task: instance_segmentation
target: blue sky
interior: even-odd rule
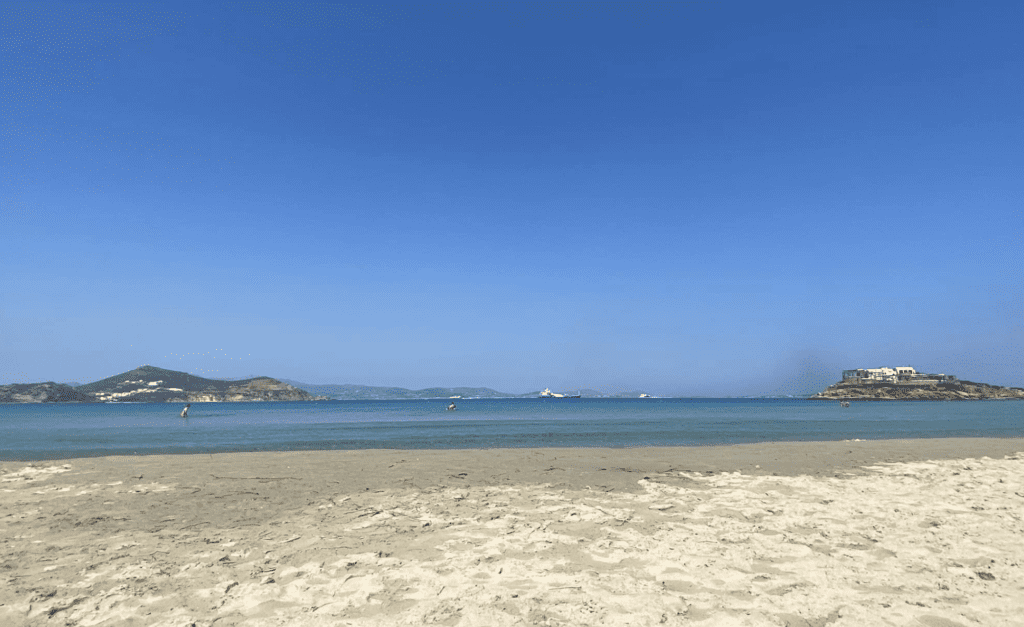
[[[1024,278],[1021,267],[1024,123],[1024,6],[1019,3],[806,2],[354,4],[293,2],[152,4],[0,3],[0,220],[0,383],[50,380],[87,382],[147,363],[219,378],[262,374],[304,381],[420,387],[470,385],[515,392],[583,387],[687,396],[812,392],[839,379],[843,368],[905,365],[1003,385],[1024,385]]]

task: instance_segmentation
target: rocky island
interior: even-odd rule
[[[96,382],[73,387],[57,383],[20,384],[0,386],[0,402],[38,403],[49,402],[166,402],[170,403],[197,402],[301,401],[322,400],[305,391],[269,377],[257,377],[236,381],[207,379],[186,373],[146,365]]]
[[[1024,399],[1024,388],[998,386],[968,381],[961,381],[920,385],[910,385],[893,382],[876,382],[868,383],[844,380],[809,398],[809,400],[974,400],[997,399]]]

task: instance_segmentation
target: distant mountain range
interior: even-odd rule
[[[398,387],[382,387],[353,384],[309,384],[287,379],[280,380],[316,396],[324,396],[339,400],[384,400],[458,398],[535,398],[540,396],[540,390],[523,394],[516,394],[498,391],[488,388],[456,387],[436,387],[414,390]],[[586,398],[639,398],[642,392],[624,392],[613,394],[607,394],[591,389],[565,391],[565,394],[579,395]]]
[[[387,400],[445,398],[456,396],[464,398],[513,398],[520,395],[501,392],[488,388],[477,388],[463,387],[449,388],[437,387],[418,390],[413,390],[397,387],[382,387],[351,384],[309,384],[283,378],[282,381],[316,396],[325,396],[333,399],[344,400]]]

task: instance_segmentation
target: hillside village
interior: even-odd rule
[[[870,369],[843,370],[842,375],[843,382],[876,383],[891,383],[905,385],[924,385],[957,382],[957,376],[942,374],[932,374],[918,373],[911,365],[893,368],[885,367]]]

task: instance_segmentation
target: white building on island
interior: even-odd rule
[[[868,369],[860,369],[846,370],[842,372],[844,382],[875,383],[888,383],[912,385],[923,385],[927,384],[957,382],[957,377],[953,375],[920,373],[910,366],[892,368],[886,367]]]

